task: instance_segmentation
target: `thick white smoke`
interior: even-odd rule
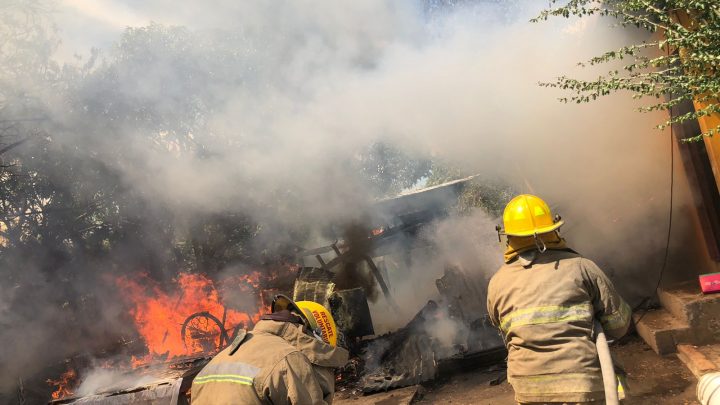
[[[349,164],[363,147],[378,141],[396,145],[419,156],[433,156],[467,172],[499,176],[518,190],[540,194],[566,215],[570,236],[576,234],[582,250],[590,256],[601,248],[618,251],[634,245],[645,250],[662,249],[662,239],[654,234],[663,232],[669,181],[668,134],[653,129],[663,114],[637,114],[631,98],[619,95],[588,105],[563,105],[554,100],[563,93],[541,88],[536,84],[564,73],[594,77],[600,70],[575,68],[575,63],[638,38],[639,33],[610,28],[610,21],[597,19],[553,21],[537,25],[527,22],[543,5],[536,2],[470,2],[459,4],[371,1],[350,5],[314,1],[249,4],[221,1],[211,6],[172,7],[167,21],[188,25],[196,38],[182,49],[217,71],[218,78],[201,83],[217,102],[201,131],[192,135],[205,153],[174,153],[148,144],[147,137],[128,136],[119,144],[103,142],[104,146],[127,149],[128,164],[121,168],[129,185],[180,209],[221,210],[230,207],[258,210],[257,215],[268,216],[268,201],[276,200],[270,215],[282,222],[343,221],[361,217],[369,203],[365,180]],[[142,72],[118,72],[118,89],[159,110],[172,110],[183,96],[179,91],[193,78],[160,48]],[[136,12],[163,23],[167,2],[155,1],[138,6]],[[215,60],[207,46],[225,57],[228,51],[238,58]],[[94,132],[81,135],[95,139],[104,135]],[[645,231],[637,234],[638,221],[643,222]],[[93,13],[74,3],[74,9]],[[282,196],[294,202],[284,206]]]

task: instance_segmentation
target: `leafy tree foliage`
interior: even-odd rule
[[[396,195],[404,189],[411,187],[420,179],[429,175],[432,162],[428,159],[416,158],[395,146],[379,142],[372,145],[361,154],[358,164],[362,174],[372,186],[378,196],[389,196]]]
[[[499,180],[485,177],[477,175],[470,183],[466,185],[459,197],[455,209],[460,214],[467,214],[476,208],[482,209],[490,215],[494,217],[499,217],[501,216],[505,206],[516,194],[515,190],[505,183]],[[458,170],[446,165],[441,164],[437,162],[433,162],[430,176],[428,178],[428,186],[432,186],[468,177],[468,175],[462,173]]]
[[[570,90],[574,95],[560,99],[564,102],[584,103],[615,92],[624,90],[632,92],[635,99],[647,97],[663,100],[642,108],[642,111],[666,110],[684,101],[693,100],[699,101],[704,107],[695,111],[672,118],[657,126],[661,129],[673,124],[720,112],[718,97],[720,93],[720,4],[715,0],[577,0],[565,1],[551,0],[551,8],[544,10],[534,21],[546,20],[551,17],[586,17],[596,15],[617,19],[620,26],[632,26],[656,33],[655,40],[624,46],[595,57],[580,65],[597,65],[614,61],[624,61],[622,69],[614,69],[594,80],[582,80],[561,76],[554,82],[542,83],[543,86]],[[720,128],[711,128],[706,132],[688,139],[697,140],[720,132]]]

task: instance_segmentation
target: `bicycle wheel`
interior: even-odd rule
[[[205,353],[213,353],[217,352],[227,343],[229,339],[228,335],[223,326],[222,322],[216,317],[208,312],[203,311],[195,313],[187,317],[182,326],[181,330],[181,334],[185,347],[190,355],[191,354],[200,352]]]

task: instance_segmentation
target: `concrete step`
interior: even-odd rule
[[[677,288],[671,289],[666,289],[662,287],[657,290],[658,297],[661,305],[680,321],[687,323],[689,318],[686,307],[686,304],[691,295],[687,290]]]
[[[658,289],[658,296],[663,307],[680,321],[689,325],[692,331],[692,344],[702,344],[720,342],[720,294],[702,294],[697,280],[691,280],[684,283],[667,288]]]
[[[659,309],[646,312],[641,311],[633,315],[637,332],[645,341],[657,354],[664,355],[676,352],[676,345],[680,343],[691,343],[691,337],[690,328],[687,323],[683,322],[675,317],[668,311],[664,309]]]

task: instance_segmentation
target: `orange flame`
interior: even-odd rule
[[[69,369],[61,375],[59,379],[55,380],[51,379],[46,380],[47,383],[56,387],[55,391],[51,394],[53,400],[61,399],[70,396],[74,393],[71,388],[76,382],[77,374],[74,369]]]
[[[133,318],[139,333],[146,343],[148,354],[140,358],[133,357],[132,364],[136,366],[156,360],[163,360],[174,357],[203,353],[215,353],[230,342],[236,327],[250,327],[258,321],[262,312],[259,289],[261,273],[255,272],[248,275],[234,277],[224,282],[224,286],[230,284],[243,294],[247,294],[252,299],[246,300],[255,304],[253,308],[229,308],[225,306],[213,281],[201,274],[182,273],[175,281],[174,291],[168,293],[146,275],[139,275],[132,279],[126,276],[118,278],[116,282],[124,298],[131,307],[130,313]]]

